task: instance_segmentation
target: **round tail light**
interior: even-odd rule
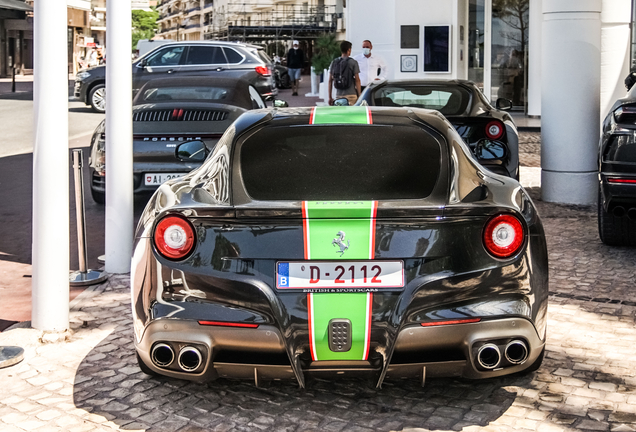
[[[185,218],[178,216],[167,216],[159,221],[156,226],[154,234],[154,243],[159,253],[166,258],[172,260],[179,260],[184,258],[194,249],[195,233],[194,228]]]
[[[487,251],[492,255],[498,258],[507,258],[512,256],[517,253],[523,244],[524,240],[524,229],[522,223],[515,216],[508,214],[500,214],[490,219],[485,226],[483,237],[484,245]]]
[[[486,126],[486,136],[490,139],[498,139],[503,135],[504,129],[502,123],[498,121],[490,121]]]

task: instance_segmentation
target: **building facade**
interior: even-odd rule
[[[32,7],[23,1],[16,0],[0,2],[0,77],[12,76],[15,67],[15,74],[32,73],[33,65],[33,30]]]
[[[159,35],[163,38],[177,40],[198,40],[209,39],[247,42],[267,46],[270,54],[277,53],[282,56],[290,47],[293,40],[301,40],[301,46],[310,56],[314,40],[319,36],[326,33],[338,33],[342,39],[345,35],[344,0],[183,0],[164,0],[157,6],[161,14]]]

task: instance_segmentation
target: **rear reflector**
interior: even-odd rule
[[[447,321],[440,321],[421,323],[421,326],[425,327],[436,326],[451,325],[456,324],[475,323],[481,321],[481,318],[472,318],[470,319],[449,320]]]
[[[214,326],[230,327],[251,328],[256,328],[260,325],[256,324],[240,323],[225,322],[211,321],[199,321],[197,322],[201,325]]]
[[[615,178],[614,178],[609,178],[607,179],[608,183],[613,183],[632,184],[636,184],[636,179]]]

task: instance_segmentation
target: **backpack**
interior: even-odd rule
[[[343,59],[342,57],[333,61],[332,70],[333,81],[335,89],[344,90],[350,88],[353,82],[353,73],[349,65],[348,59]]]

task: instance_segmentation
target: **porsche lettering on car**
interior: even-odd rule
[[[361,106],[274,109],[247,111],[230,126],[206,161],[191,173],[163,184],[151,198],[137,227],[131,276],[135,342],[139,365],[147,373],[199,381],[228,377],[255,380],[294,379],[303,387],[309,375],[335,376],[365,375],[380,386],[385,379],[407,377],[422,380],[430,376],[460,376],[477,379],[536,370],[542,362],[546,339],[548,280],[547,249],[542,225],[531,199],[517,181],[482,168],[452,125],[437,112],[415,108],[389,108]]]

